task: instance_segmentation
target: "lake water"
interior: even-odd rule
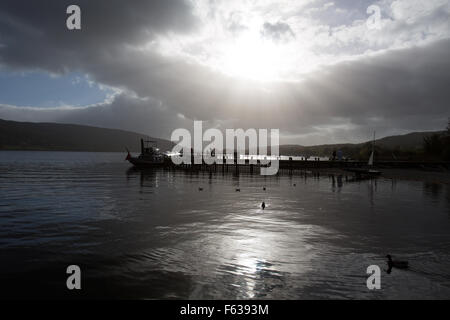
[[[301,175],[268,177],[244,175],[196,173],[177,171],[134,171],[124,159],[126,154],[112,153],[33,152],[0,152],[0,267],[1,297],[135,298],[238,299],[343,299],[450,298],[450,186],[412,181],[373,180],[355,181],[341,177]],[[72,264],[80,265],[82,273],[82,291],[66,290],[66,267]],[[366,267],[378,264],[382,270],[380,290],[368,290],[366,284]],[[385,257],[388,253],[402,260],[408,260],[411,268],[387,274]],[[260,207],[262,200],[268,205],[264,211]]]

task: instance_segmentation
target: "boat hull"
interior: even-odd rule
[[[137,167],[153,168],[154,167],[163,167],[165,164],[165,162],[157,162],[149,160],[132,157],[131,156],[128,160],[130,163]]]
[[[381,175],[381,171],[376,170],[372,169],[358,168],[347,168],[349,169],[344,169],[345,171],[355,173],[353,174],[359,175],[376,176]]]

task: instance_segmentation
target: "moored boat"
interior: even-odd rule
[[[357,177],[365,176],[366,177],[372,177],[376,176],[381,175],[381,171],[374,169],[373,170],[373,165],[375,149],[374,150],[375,144],[375,131],[374,134],[372,146],[372,151],[366,168],[348,168],[343,170],[354,173]]]
[[[170,160],[168,156],[161,152],[157,147],[156,141],[145,141],[141,138],[141,153],[139,156],[135,157],[132,156],[129,151],[125,160],[129,161],[132,164],[137,167],[159,167],[165,164]]]

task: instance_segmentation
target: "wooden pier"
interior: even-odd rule
[[[169,161],[166,166],[169,169],[174,169],[196,171],[205,171],[215,173],[235,173],[260,174],[260,169],[264,167],[270,167],[272,163],[264,164],[268,161],[263,162],[259,160],[251,160],[247,159],[238,161],[238,157],[233,157],[233,159],[220,159],[222,163],[210,161],[206,161],[201,157],[197,158],[197,161],[202,163],[195,163],[196,157],[192,156],[190,164],[184,164],[176,165]],[[294,160],[290,157],[289,160],[274,160],[278,162],[278,174],[288,174],[303,173],[306,171],[317,171],[329,169],[344,169],[362,168],[367,167],[367,162],[363,161],[354,161],[310,160]],[[382,161],[375,162],[373,167],[380,169],[386,168],[405,169],[419,169],[428,170],[439,169],[450,170],[450,162],[420,162],[398,161]]]

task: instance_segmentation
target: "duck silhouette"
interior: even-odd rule
[[[203,188],[201,187],[198,188],[199,191],[203,191]]]
[[[242,190],[240,188],[236,188],[236,192],[240,192]]]
[[[393,268],[404,269],[408,269],[409,265],[408,261],[404,261],[392,260],[392,256],[388,254],[386,257],[388,259],[387,264],[388,264],[388,268],[387,272],[390,273],[392,269]]]
[[[266,189],[266,187],[263,187],[264,192]]]

